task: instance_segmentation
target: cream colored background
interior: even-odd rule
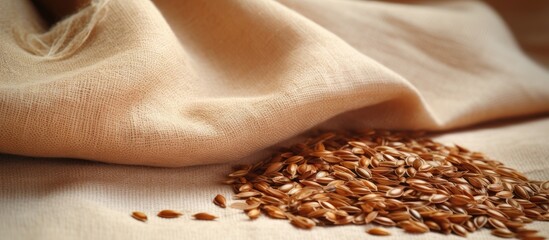
[[[291,138],[311,127],[369,127],[399,129],[422,129],[442,131],[438,139],[447,143],[455,142],[488,155],[524,172],[533,179],[549,179],[549,40],[549,5],[547,1],[495,1],[493,6],[477,1],[440,1],[407,3],[342,0],[225,1],[125,0],[98,1],[48,30],[28,0],[0,0],[0,152],[28,156],[0,155],[0,239],[256,239],[348,239],[367,238],[364,226],[317,228],[312,231],[297,230],[286,222],[263,218],[250,223],[238,210],[216,208],[210,201],[218,192],[230,197],[230,188],[217,183],[236,161],[254,161],[267,152],[260,150]],[[128,216],[132,210],[142,210],[152,215],[163,208],[181,209],[186,213],[182,219],[168,220],[153,218],[145,225]],[[208,211],[221,216],[215,223],[192,221],[189,216],[196,211]],[[171,167],[215,163],[211,165],[169,169],[119,165],[111,163]],[[548,237],[547,223],[535,223],[534,227]],[[443,235],[427,234],[412,237],[420,240]],[[471,236],[485,239],[490,237],[485,231]],[[403,237],[395,228],[393,238]],[[492,123],[470,128],[487,120]],[[104,162],[81,161],[74,158]]]

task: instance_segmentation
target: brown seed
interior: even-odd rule
[[[230,205],[231,208],[242,210],[250,210],[259,207],[261,203],[257,202],[250,204],[249,204],[242,202],[235,202]]]
[[[331,212],[330,211],[329,209],[320,208],[320,209],[313,210],[313,211],[308,213],[307,216],[307,217],[312,218],[318,218],[323,217],[327,212]]]
[[[498,192],[496,195],[497,197],[505,199],[511,198],[513,197],[513,193],[509,191],[500,191],[502,192]]]
[[[370,229],[366,232],[372,235],[381,236],[386,236],[390,235],[390,232],[383,228],[375,227]]]
[[[247,169],[242,169],[244,170],[239,170],[232,173],[227,176],[232,177],[241,177],[246,175],[247,173],[248,175],[249,170]]]
[[[218,206],[222,208],[226,208],[226,200],[224,196],[219,194],[218,193],[214,199],[213,198],[213,203]]]
[[[527,235],[529,236],[524,236],[519,239],[523,240],[545,240],[546,238],[542,236],[534,235]]]
[[[394,171],[394,169],[389,167],[377,167],[372,169],[372,173],[374,173],[384,175],[390,173]]]
[[[157,215],[158,217],[165,218],[176,218],[182,215],[182,213],[174,210],[161,210]]]
[[[334,210],[336,209],[335,206],[334,207],[331,203],[324,201],[320,201],[322,202],[319,202],[321,206],[325,208],[326,209],[330,209]]]
[[[471,216],[466,214],[454,214],[449,216],[448,215],[448,220],[453,223],[460,224],[462,224],[469,220]]]
[[[486,187],[491,191],[498,192],[505,190],[504,189],[503,185],[499,184],[491,184]]]
[[[549,190],[549,181],[544,181],[546,182],[543,182],[540,186],[541,189],[547,191]]]
[[[301,162],[304,158],[303,156],[293,156],[289,158],[285,161],[285,162],[289,164],[290,164],[294,163],[293,164]]]
[[[549,203],[549,199],[547,197],[539,196],[541,195],[538,195],[530,197],[530,201],[534,203]]]
[[[339,207],[339,209],[344,211],[350,214],[354,214],[362,212],[363,211],[359,208],[354,206],[341,206],[343,207]]]
[[[406,211],[401,211],[399,212],[393,212],[388,214],[387,217],[396,222],[400,222],[402,221],[409,220],[411,218],[410,214]]]
[[[295,187],[295,184],[291,183],[286,183],[288,184],[285,184],[279,187],[278,190],[279,190],[286,193],[288,192]]]
[[[257,209],[253,209],[247,212],[248,217],[252,220],[257,219],[260,215],[261,214],[260,210]]]
[[[363,179],[361,179],[361,181],[364,185],[366,187],[373,191],[377,191],[378,190],[377,185],[370,181]]]
[[[469,220],[463,224],[463,227],[466,228],[467,231],[471,232],[471,233],[476,231],[477,229],[473,222],[474,221]]]
[[[524,187],[517,185],[515,185],[514,190],[515,193],[521,198],[526,199],[530,199],[530,197],[528,193],[525,189]]]
[[[536,230],[524,228],[517,228],[519,229],[515,229],[517,230],[515,231],[518,237],[522,237],[532,235],[534,235],[539,232]]]
[[[447,146],[418,135],[380,130],[366,130],[366,131],[334,133],[330,132],[318,135],[273,154],[272,158],[250,165],[238,166],[225,182],[231,184],[236,193],[235,199],[244,199],[247,203],[234,203],[230,206],[241,209],[253,220],[263,212],[272,218],[287,219],[296,227],[308,229],[316,225],[367,224],[373,222],[385,226],[398,226],[408,233],[419,233],[434,231],[446,234],[453,233],[463,236],[482,228],[489,222],[489,226],[495,228],[494,234],[500,236],[510,236],[509,232],[522,239],[538,239],[536,234],[525,230],[525,225],[535,220],[549,220],[549,181],[531,181],[523,174],[481,153],[464,149],[458,146]]]
[[[298,164],[292,163],[288,165],[286,169],[286,172],[292,177],[296,175],[298,166],[296,165]]]
[[[411,233],[425,233],[430,231],[430,228],[425,224],[421,222],[407,221],[401,221],[403,222],[399,222],[401,228],[402,227],[406,232]]]
[[[508,219],[508,217],[500,211],[493,209],[487,209],[487,214],[491,217],[500,220],[504,221]]]
[[[453,233],[459,236],[466,237],[467,235],[467,231],[463,226],[456,224],[451,224],[451,229]]]
[[[262,198],[261,196],[261,201],[262,201],[267,204],[270,204],[278,206],[278,205],[282,205],[286,202],[285,201],[275,197],[269,196],[263,196]],[[249,209],[248,207],[247,209]]]
[[[451,203],[457,206],[461,206],[466,205],[472,202],[471,197],[470,199],[467,195],[463,195],[459,194],[461,195],[452,195],[449,200]]]
[[[504,222],[505,226],[510,229],[518,229],[524,227],[525,223],[518,221],[506,221],[508,222]]]
[[[392,220],[390,218],[384,217],[378,215],[373,221],[374,222],[381,225],[386,226],[396,226],[396,223]]]
[[[395,198],[397,198],[403,195],[403,191],[402,188],[394,188],[386,192],[386,197]]]
[[[423,222],[428,226],[430,230],[435,231],[441,231],[441,229],[439,225],[433,221],[427,221]]]
[[[422,221],[422,217],[421,215],[417,210],[413,209],[409,209],[410,214],[412,218],[416,221]]]
[[[364,149],[369,149],[369,148],[365,143],[357,141],[349,141],[348,144],[352,146],[357,147]]]
[[[265,192],[270,195],[277,198],[281,199],[285,199],[288,198],[288,195],[285,193],[277,189],[272,188],[268,188]]]
[[[290,222],[290,223],[296,227],[305,229],[309,229],[313,228],[316,224],[315,222],[308,218],[300,216],[295,216],[297,217],[292,218]]]
[[[286,219],[287,217],[284,211],[281,209],[277,207],[270,205],[266,206],[264,208],[265,212],[266,210],[267,215],[273,218],[282,219]]]
[[[283,163],[281,162],[275,162],[273,163],[267,168],[263,174],[266,175],[271,174],[271,173],[279,171],[283,167]]]
[[[354,177],[350,174],[343,172],[334,172],[334,176],[338,178],[343,180],[350,181],[354,179]]]
[[[507,229],[506,225],[501,221],[497,219],[493,218],[489,218],[488,221],[492,227],[496,228]]]
[[[334,164],[339,163],[343,161],[341,158],[334,156],[324,156],[319,159],[321,159],[329,163],[333,163]]]
[[[414,177],[416,174],[417,170],[415,168],[411,167],[412,168],[407,168],[406,170],[406,174],[410,177]]]
[[[148,220],[147,215],[145,213],[137,211],[133,211],[135,212],[132,212],[132,217],[140,221],[145,222]]]
[[[485,226],[485,225],[488,221],[488,218],[485,216],[482,215],[477,217],[474,220],[474,224],[477,229],[479,229]]]
[[[247,203],[241,202],[235,202],[231,204],[230,207],[236,209],[245,210],[249,205]]]
[[[449,197],[448,195],[440,194],[433,194],[429,199],[430,202],[435,203],[441,203],[446,201],[450,198]]]
[[[378,211],[373,211],[369,213],[368,214],[365,218],[365,223],[367,224],[371,222],[375,219],[376,219],[377,215],[378,215]]]
[[[365,179],[369,179],[372,178],[372,175],[370,170],[366,168],[364,168],[360,167],[362,168],[357,168],[356,171],[359,176]]]
[[[541,213],[535,210],[529,209],[524,209],[523,211],[526,216],[533,219],[539,219],[541,217]]]
[[[200,213],[194,214],[193,217],[197,220],[213,220],[217,218],[217,216],[212,215],[208,213],[202,212]]]
[[[255,197],[263,195],[259,192],[255,191],[249,191],[247,192],[242,192],[235,195],[236,198],[241,199],[252,197]]]
[[[491,231],[492,235],[504,238],[512,238],[516,235],[515,234],[507,229],[497,228]]]
[[[436,211],[428,216],[436,220],[441,220],[448,219],[448,217],[452,215],[452,213],[447,211]]]

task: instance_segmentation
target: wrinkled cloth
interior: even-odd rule
[[[353,128],[420,129],[434,131],[431,135],[444,144],[458,144],[486,155],[522,172],[532,180],[549,180],[549,1],[400,1],[388,2],[345,0],[223,0],[219,1],[197,0],[94,0],[91,5],[49,28],[28,0],[1,0],[0,5],[0,153],[0,239],[266,239],[365,239],[367,226],[317,227],[310,231],[296,229],[286,221],[263,217],[251,222],[240,210],[219,208],[211,202],[216,194],[223,194],[233,203],[231,187],[219,184],[234,164],[257,162],[278,146],[295,141],[294,137],[313,127],[344,129]],[[390,228],[392,235],[384,239],[464,239],[453,235],[431,233],[411,236],[400,229]],[[180,210],[185,214],[179,219],[161,219],[154,215],[162,209]],[[193,221],[191,215],[198,212],[208,212],[218,216],[215,222]],[[536,222],[528,226],[547,238],[549,231],[547,222]],[[487,229],[468,235],[472,239],[495,239]],[[130,217],[132,211],[143,211],[150,217],[146,224]],[[156,168],[148,166],[189,166],[182,168]]]
[[[297,135],[313,127],[413,129],[444,131],[500,119],[544,113],[549,110],[548,33],[547,28],[547,4],[540,3],[532,9],[500,6],[504,19],[488,4],[476,1],[437,1],[413,4],[349,0],[217,1],[176,1],[94,0],[92,4],[48,29],[29,1],[6,0],[0,2],[0,152],[26,156],[75,158],[122,164],[161,166],[183,166],[234,161]],[[518,32],[511,29],[527,29]]]
[[[230,197],[234,195],[231,187],[220,183],[231,170],[234,164],[258,162],[256,158],[246,159],[232,163],[175,168],[158,168],[98,163],[71,159],[56,159],[28,158],[0,155],[0,239],[16,240],[21,239],[61,240],[68,239],[94,240],[125,239],[143,240],[148,239],[239,239],[292,240],[315,239],[323,240],[346,239],[373,239],[365,231],[373,225],[317,227],[309,231],[295,228],[286,220],[276,220],[263,216],[251,222],[241,210],[229,208],[223,209],[211,203],[216,194],[223,194],[229,203],[237,202]],[[522,172],[531,180],[549,180],[549,134],[549,116],[540,118],[486,125],[479,128],[467,129],[436,136],[436,140],[446,144],[457,143],[470,149],[483,152],[488,156]],[[388,228],[392,235],[382,239],[391,240],[430,240],[434,239],[465,240],[459,236],[434,233],[411,235],[398,228]],[[155,214],[164,209],[181,210],[185,214],[179,219],[160,219]],[[549,222],[534,222],[526,227],[540,231],[539,235],[549,237]],[[192,220],[192,215],[199,212],[208,212],[220,217],[213,222]],[[469,234],[467,239],[501,239],[490,235],[490,229]],[[134,211],[143,211],[150,217],[147,223],[138,222],[129,215]]]

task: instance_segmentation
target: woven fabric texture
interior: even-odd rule
[[[255,0],[93,0],[91,5],[48,28],[29,0],[0,0],[0,154],[0,228],[0,239],[328,239],[367,239],[364,226],[318,227],[310,231],[296,229],[286,221],[263,217],[251,222],[240,210],[219,208],[210,202],[219,192],[230,199],[231,188],[219,183],[235,164],[259,161],[279,144],[287,144],[309,128],[359,128],[418,129],[433,131],[437,140],[448,144],[457,143],[472,150],[481,151],[536,180],[549,180],[549,1],[461,1]],[[464,239],[432,233],[412,236],[391,228],[392,235],[384,239]],[[161,209],[175,209],[185,212],[179,219],[161,219],[154,216]],[[193,221],[191,214],[205,211],[220,216],[215,222]],[[130,213],[137,210],[148,213],[150,220],[145,224],[130,217]],[[536,222],[530,226],[540,231],[540,235],[549,237],[547,222]],[[494,239],[487,229],[470,235],[471,239]]]
[[[107,164],[65,159],[28,158],[0,155],[0,239],[21,240],[37,239],[54,240],[75,239],[88,240],[133,239],[137,240],[154,239],[241,239],[290,240],[317,239],[323,240],[344,239],[374,239],[364,231],[371,226],[352,226],[316,227],[310,231],[295,228],[287,220],[276,220],[263,216],[251,222],[242,211],[230,208],[222,209],[211,203],[217,193],[226,196],[229,203],[236,202],[230,198],[233,194],[231,187],[220,183],[234,164],[255,162],[262,159],[251,158],[232,163],[178,168],[161,168]],[[488,156],[521,171],[532,180],[549,180],[549,134],[549,117],[504,123],[442,134],[435,139],[446,144],[458,143],[471,149],[484,152]],[[410,235],[397,228],[388,228],[392,235],[382,239],[391,240],[430,240],[434,239],[465,240],[461,236],[432,233],[417,235]],[[162,219],[155,216],[162,209],[173,209],[181,211],[185,214],[179,219]],[[220,217],[213,222],[193,220],[191,216],[198,212],[208,212]],[[545,222],[536,222],[526,226],[539,231],[542,236],[549,237],[549,224]],[[499,239],[490,235],[489,228],[469,235],[468,239],[482,240]],[[134,211],[143,211],[150,217],[147,223],[138,222],[129,215]]]
[[[30,156],[76,158],[123,164],[163,166],[184,166],[208,163],[219,163],[241,158],[298,134],[314,126],[446,130],[497,119],[541,113],[549,110],[549,73],[545,64],[548,56],[548,31],[534,31],[547,27],[547,16],[526,21],[519,15],[509,15],[506,21],[517,22],[514,27],[520,29],[522,24],[532,29],[516,38],[498,14],[485,3],[474,1],[452,1],[421,3],[413,5],[366,1],[299,0],[267,1],[174,1],[95,0],[87,7],[47,30],[30,1],[7,0],[0,3],[0,117],[0,152]],[[518,43],[522,44],[533,54],[523,51]]]

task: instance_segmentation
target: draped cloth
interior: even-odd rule
[[[175,1],[161,0],[152,2],[128,0],[97,1],[47,30],[29,1],[10,0],[1,2],[0,33],[2,67],[0,71],[0,152],[30,156],[75,158],[114,163],[162,166],[182,166],[210,163],[220,163],[244,157],[319,125],[342,128],[366,128],[447,130],[498,119],[542,113],[549,111],[549,74],[547,67],[549,40],[546,17],[536,23],[540,29],[523,34],[527,47],[537,47],[535,59],[522,49],[505,23],[492,8],[483,3],[472,1],[435,2],[415,5],[365,1]]]
[[[195,0],[95,0],[88,6],[49,28],[29,0],[2,0],[0,4],[0,153],[0,232],[9,239],[132,239],[210,238],[319,239],[364,238],[364,226],[316,228],[312,231],[295,230],[286,222],[263,218],[249,223],[240,212],[215,208],[210,201],[218,192],[231,196],[230,188],[217,183],[236,161],[256,161],[274,145],[287,143],[310,128],[424,130],[437,132],[437,139],[449,144],[454,142],[474,150],[480,150],[535,179],[549,179],[549,26],[549,3],[545,1],[394,1],[390,2],[347,0],[231,0],[217,1]],[[171,221],[153,218],[145,225],[127,216],[133,210],[149,211],[151,215],[165,207],[185,210],[187,217]],[[196,222],[187,218],[193,211],[210,211],[221,216],[217,223]],[[413,237],[423,240],[441,235],[429,234]],[[472,235],[482,239],[489,238],[488,231]],[[172,169],[145,167],[188,167]],[[111,163],[142,166],[124,166],[97,162]],[[404,235],[395,230],[395,239]]]

